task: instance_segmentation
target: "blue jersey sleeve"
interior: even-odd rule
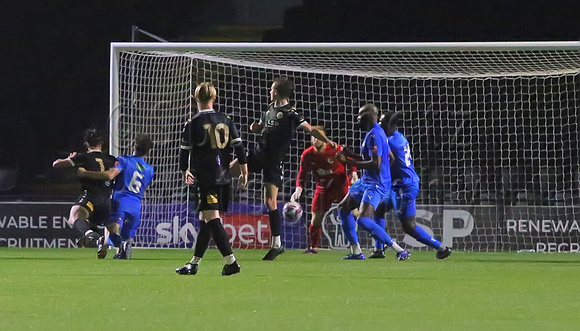
[[[374,144],[376,148],[376,153],[379,157],[380,156],[384,155],[384,151],[385,147],[388,147],[388,143],[386,135],[384,133],[377,130],[374,137]],[[388,154],[388,149],[387,152]]]
[[[123,171],[126,167],[126,163],[127,161],[125,157],[124,156],[120,156],[117,158],[118,164],[117,162],[116,168],[122,173]]]

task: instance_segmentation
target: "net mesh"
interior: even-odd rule
[[[155,166],[156,176],[145,197],[142,223],[136,239],[138,245],[158,247],[190,247],[196,236],[197,216],[189,202],[190,196],[178,170],[179,139],[184,123],[192,114],[191,94],[198,82],[211,81],[218,90],[217,109],[233,117],[247,147],[255,143],[257,137],[249,132],[251,122],[260,118],[269,101],[269,88],[274,77],[285,74],[295,80],[296,92],[293,101],[310,124],[324,126],[331,140],[358,149],[363,134],[355,126],[355,113],[361,105],[372,101],[383,110],[404,112],[402,130],[411,144],[416,170],[422,180],[418,198],[417,222],[437,238],[456,249],[482,251],[532,249],[540,251],[578,251],[579,183],[580,52],[576,49],[555,50],[417,51],[296,51],[250,51],[180,50],[172,48],[165,51],[127,51],[119,53],[116,115],[112,119],[118,118],[118,154],[129,154],[133,137],[138,133],[150,134],[156,144],[150,162]],[[230,213],[224,215],[224,221],[235,248],[263,248],[269,245],[268,217],[261,203],[261,177],[251,175],[248,190],[234,190]],[[309,137],[298,131],[284,163],[285,181],[280,189],[279,202],[288,201],[293,190],[301,152],[309,145]],[[283,222],[283,240],[288,248],[306,248],[308,215],[303,220]],[[334,210],[324,218],[322,246],[331,248],[346,247]],[[424,247],[402,232],[398,220],[388,213],[387,230],[396,240],[416,249]],[[309,212],[314,186],[306,186],[303,202],[304,210]],[[370,237],[361,233],[362,246],[370,246]]]

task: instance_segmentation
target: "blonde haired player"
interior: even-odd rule
[[[210,82],[205,82],[198,85],[195,91],[194,97],[199,112],[188,121],[183,132],[179,160],[179,166],[186,184],[196,186],[198,200],[197,209],[203,215],[193,257],[185,266],[176,269],[177,273],[183,275],[193,275],[197,273],[199,264],[209,244],[211,236],[226,262],[221,273],[224,276],[240,273],[240,267],[232,251],[228,236],[221,222],[220,211],[227,211],[231,187],[231,178],[229,174],[230,153],[232,146],[239,161],[239,185],[243,187],[247,184],[247,170],[244,147],[236,126],[230,118],[223,114],[215,111],[213,106],[218,94],[215,88]]]

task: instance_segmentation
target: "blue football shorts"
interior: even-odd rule
[[[353,198],[358,201],[370,203],[376,209],[380,202],[383,201],[388,194],[388,191],[376,184],[366,183],[359,179],[359,180],[352,185],[349,189],[349,195]]]

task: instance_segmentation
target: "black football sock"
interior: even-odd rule
[[[210,227],[206,222],[202,220],[200,224],[200,230],[198,234],[195,246],[194,252],[194,256],[199,258],[199,259],[203,258],[204,254],[208,247],[211,236],[212,231]]]
[[[211,229],[214,241],[216,245],[223,257],[233,254],[233,252],[229,243],[229,239],[227,233],[224,228],[221,222],[221,218],[216,218],[209,221],[208,225]]]
[[[281,232],[280,218],[280,214],[278,209],[273,210],[269,211],[269,219],[271,234],[273,237],[278,236],[280,236]]]
[[[87,232],[88,231],[92,231],[90,225],[85,218],[79,218],[74,221],[73,226],[76,229],[80,232],[82,236],[85,236]]]

